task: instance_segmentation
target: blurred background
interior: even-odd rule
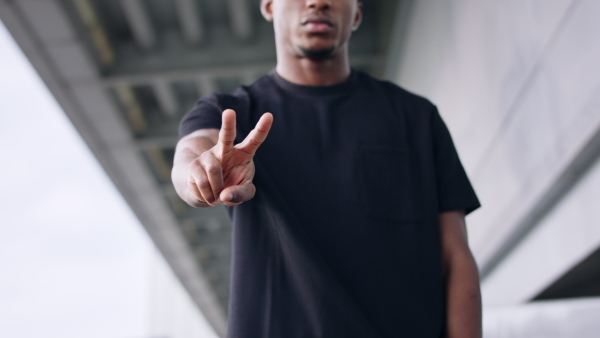
[[[100,337],[145,338],[225,337],[227,317],[231,226],[221,208],[191,209],[177,197],[169,180],[179,120],[200,96],[212,92],[229,92],[241,84],[248,84],[275,67],[273,27],[261,18],[257,0],[0,0],[0,218],[0,337]],[[598,337],[600,312],[600,41],[600,2],[593,0],[418,1],[414,0],[363,0],[365,19],[350,43],[352,67],[392,81],[435,102],[447,123],[483,207],[468,217],[469,241],[481,271],[485,338]]]

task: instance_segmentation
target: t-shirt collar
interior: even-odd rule
[[[357,79],[357,71],[351,68],[351,73],[348,79],[343,82],[337,84],[321,86],[312,86],[295,84],[283,78],[273,69],[268,75],[275,83],[276,85],[289,92],[297,94],[315,96],[332,96],[350,93],[356,86],[358,82]]]

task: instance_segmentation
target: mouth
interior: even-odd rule
[[[329,18],[321,16],[312,16],[307,18],[302,22],[302,26],[304,26],[308,31],[316,33],[321,33],[329,31],[334,26],[332,21]]]

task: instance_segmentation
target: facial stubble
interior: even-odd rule
[[[316,49],[312,49],[301,47],[299,47],[299,49],[304,57],[305,57],[312,60],[324,60],[333,58],[334,50],[335,52],[335,48],[336,47],[332,46],[328,48]]]

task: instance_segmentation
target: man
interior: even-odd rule
[[[435,107],[428,101],[393,85],[349,68],[348,41],[352,31],[358,28],[362,17],[362,5],[355,0],[261,0],[261,10],[266,20],[273,21],[277,50],[277,69],[249,86],[240,87],[231,95],[215,94],[203,97],[182,121],[172,177],[178,194],[191,206],[204,207],[225,204],[234,225],[229,337],[481,337],[481,309],[477,269],[467,243],[464,215],[480,206],[459,160],[449,134]]]

